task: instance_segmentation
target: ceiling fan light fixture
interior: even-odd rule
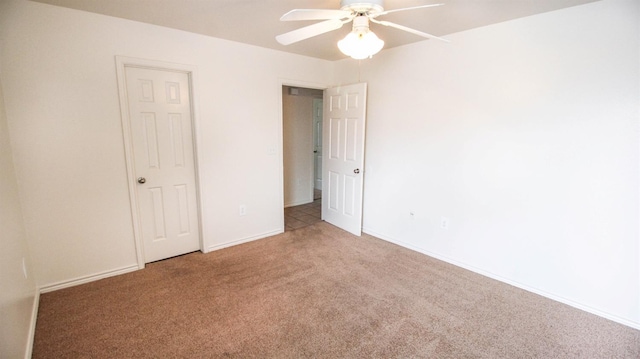
[[[440,6],[445,4],[428,4],[395,9],[384,11],[383,0],[340,0],[341,10],[323,9],[294,9],[283,15],[280,19],[281,21],[324,20],[277,36],[276,40],[283,45],[288,45],[335,30],[339,29],[345,24],[353,22],[352,31],[343,39],[338,42],[338,47],[342,53],[355,59],[361,59],[370,58],[384,47],[385,42],[378,38],[370,29],[369,25],[370,21],[382,26],[394,28],[419,36],[430,39],[435,39],[445,42],[450,41],[430,34],[388,21],[378,20],[378,17],[392,13]]]
[[[353,30],[343,39],[338,42],[338,47],[342,53],[355,59],[364,59],[369,58],[378,53],[384,47],[384,41],[378,38],[369,28],[368,18],[365,16],[359,16],[354,19]]]
[[[373,32],[369,31],[362,33],[350,32],[346,37],[338,42],[338,47],[342,53],[355,59],[364,59],[369,58],[378,53],[384,47],[384,41],[379,39]]]

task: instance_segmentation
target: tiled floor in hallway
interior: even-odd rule
[[[317,199],[312,202],[307,204],[286,208],[284,209],[285,221],[285,231],[288,231],[304,227],[317,222],[321,221],[321,199]]]

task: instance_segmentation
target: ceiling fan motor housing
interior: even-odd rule
[[[366,16],[356,16],[353,21],[352,30],[358,32],[365,32],[369,30],[369,18]]]
[[[358,0],[341,0],[341,10],[352,11],[358,13],[365,13],[369,14],[381,12],[384,10],[383,5],[383,0],[370,0],[366,1]]]

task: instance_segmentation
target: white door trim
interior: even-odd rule
[[[278,81],[277,92],[279,117],[278,124],[278,143],[276,147],[278,148],[279,160],[279,167],[278,172],[279,174],[278,189],[280,201],[279,208],[284,209],[284,158],[283,117],[284,116],[283,109],[282,87],[285,86],[297,87],[321,90],[325,90],[330,87],[329,85],[303,81],[279,78]],[[284,210],[279,211],[280,215],[280,221],[281,225],[277,232],[283,233],[285,228],[284,223]]]
[[[145,267],[143,242],[139,212],[139,201],[137,197],[137,184],[135,178],[133,147],[126,82],[125,67],[133,67],[186,73],[189,77],[191,106],[191,112],[195,178],[196,184],[196,193],[198,214],[197,218],[200,241],[200,250],[204,252],[204,237],[201,193],[201,188],[199,178],[199,160],[198,152],[199,134],[197,105],[195,91],[195,66],[150,60],[121,56],[115,56],[119,96],[124,147],[127,172],[127,179],[133,227],[133,231],[136,254],[139,270]]]
[[[321,183],[322,181],[322,170],[318,171],[318,162],[320,162],[320,167],[322,167],[322,150],[318,155],[317,151],[317,147],[315,144],[317,139],[318,131],[321,139],[322,138],[323,126],[319,129],[316,128],[316,122],[317,114],[316,110],[319,108],[323,115],[320,118],[320,122],[322,123],[324,119],[324,92],[322,99],[313,99],[313,131],[312,137],[314,142],[313,155],[313,168],[311,176],[312,178],[312,188],[311,195],[313,199],[315,191],[317,185],[316,181],[319,176]],[[322,141],[320,141],[320,148],[322,148]],[[320,161],[316,160],[319,155],[320,157]],[[323,187],[320,185],[320,189]]]

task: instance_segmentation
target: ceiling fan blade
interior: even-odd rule
[[[281,17],[279,21],[288,21],[311,20],[343,19],[352,15],[350,11],[326,9],[295,9],[288,12]]]
[[[276,40],[283,45],[288,45],[309,38],[331,31],[336,30],[342,27],[345,22],[337,19],[328,20],[311,25],[276,36]]]
[[[431,39],[434,39],[449,43],[450,41],[446,39],[442,38],[423,32],[397,24],[386,21],[380,21],[370,18],[370,21],[385,26],[391,27],[411,33],[420,36]]]
[[[441,3],[439,4],[433,4],[423,5],[411,7],[396,9],[385,11],[379,13],[375,13],[370,16],[374,17],[385,15],[391,13],[409,10],[411,10],[423,8],[435,7],[444,5],[446,4]]]

